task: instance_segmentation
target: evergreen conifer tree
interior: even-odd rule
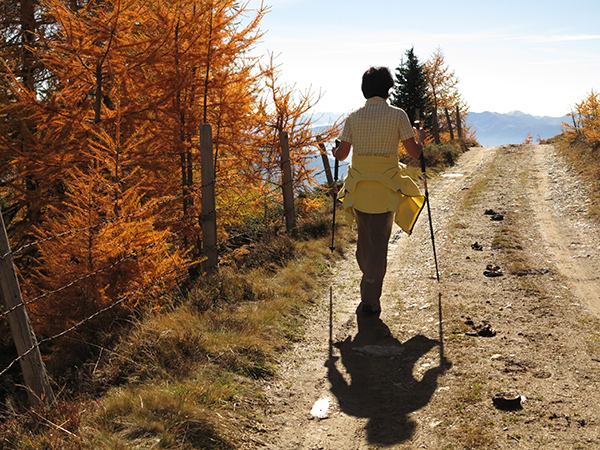
[[[401,108],[406,111],[412,123],[416,118],[415,111],[419,109],[421,121],[426,121],[430,103],[427,87],[427,81],[424,71],[424,64],[419,62],[418,58],[414,52],[414,46],[405,52],[406,60],[403,58],[395,73],[395,84],[392,93],[390,103],[394,106]]]

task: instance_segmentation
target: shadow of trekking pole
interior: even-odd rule
[[[435,265],[437,282],[439,288],[440,280],[434,234],[428,189],[425,160],[423,152],[421,152],[420,161],[423,179],[425,194],[425,202],[427,206],[428,218]],[[442,310],[442,298],[441,287],[438,293],[438,308],[439,330],[440,360],[440,366],[443,366],[446,362],[444,351]],[[416,116],[414,124],[415,128],[422,130],[419,110],[415,110]]]

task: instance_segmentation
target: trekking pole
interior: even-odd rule
[[[420,161],[425,192],[425,200],[427,207],[430,231],[435,265],[437,282],[439,286],[440,280],[434,234],[429,197],[425,160],[423,152],[421,152]],[[438,293],[438,308],[439,326],[440,348],[440,365],[443,365],[445,361],[443,339],[442,316],[441,288]],[[417,108],[416,113],[415,127],[422,130],[419,111]]]
[[[439,284],[440,278],[439,273],[438,266],[433,228],[431,214],[428,189],[426,172],[425,161],[423,153],[421,153],[420,158],[421,168],[423,176],[423,180],[425,191],[425,200],[427,207],[429,222],[430,231],[433,251],[435,265],[436,271],[436,277]]]
[[[429,198],[427,179],[426,170],[426,165],[424,156],[424,152],[422,150],[420,157],[420,163],[422,172],[424,188],[425,192],[425,200],[427,207],[429,222],[430,231],[433,251],[435,265],[436,271],[436,275],[438,283],[440,282],[436,250],[435,243],[434,232],[432,222],[430,205]],[[416,117],[414,124],[416,129],[422,129],[420,118],[420,113],[418,108],[415,113]]]
[[[335,157],[334,168],[334,177],[331,195],[332,195],[333,212],[332,213],[332,237],[330,249],[333,252],[335,248],[334,242],[335,236],[336,208],[337,194],[337,186],[339,167],[339,160]],[[329,358],[331,359],[333,355],[333,289],[330,285],[329,308]],[[340,145],[340,141],[336,139],[335,144],[336,149]]]
[[[332,235],[331,246],[329,247],[332,252],[335,250],[334,240],[335,236],[336,210],[337,190],[338,192],[337,186],[339,166],[339,160],[335,157],[334,168],[334,178],[331,195],[332,195],[333,206],[332,219]],[[336,149],[340,145],[340,141],[336,139],[335,144]]]

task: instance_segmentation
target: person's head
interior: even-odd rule
[[[389,90],[393,87],[394,83],[390,70],[386,67],[370,67],[363,75],[361,88],[364,96],[367,100],[373,97],[380,97],[387,99],[389,95]]]

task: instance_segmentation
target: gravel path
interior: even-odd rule
[[[600,378],[600,287],[599,228],[586,219],[586,188],[549,145],[475,148],[463,155],[457,164],[429,184],[441,283],[437,283],[426,212],[422,216],[412,236],[393,234],[380,317],[357,321],[354,311],[358,302],[359,272],[350,248],[347,259],[335,267],[331,283],[307,324],[305,338],[281,358],[280,375],[264,385],[270,408],[264,413],[264,431],[255,437],[255,447],[274,449],[373,449],[380,448],[417,449],[600,448],[598,419],[600,411],[596,386]],[[509,412],[495,407],[491,397],[505,391],[515,392],[523,408]],[[329,294],[333,300],[333,348],[329,348]],[[492,220],[487,209],[503,215],[504,220]],[[487,267],[498,268],[497,276],[484,276]],[[440,327],[440,302],[444,319]],[[482,250],[471,248],[477,242]],[[440,340],[444,343],[442,360]]]

